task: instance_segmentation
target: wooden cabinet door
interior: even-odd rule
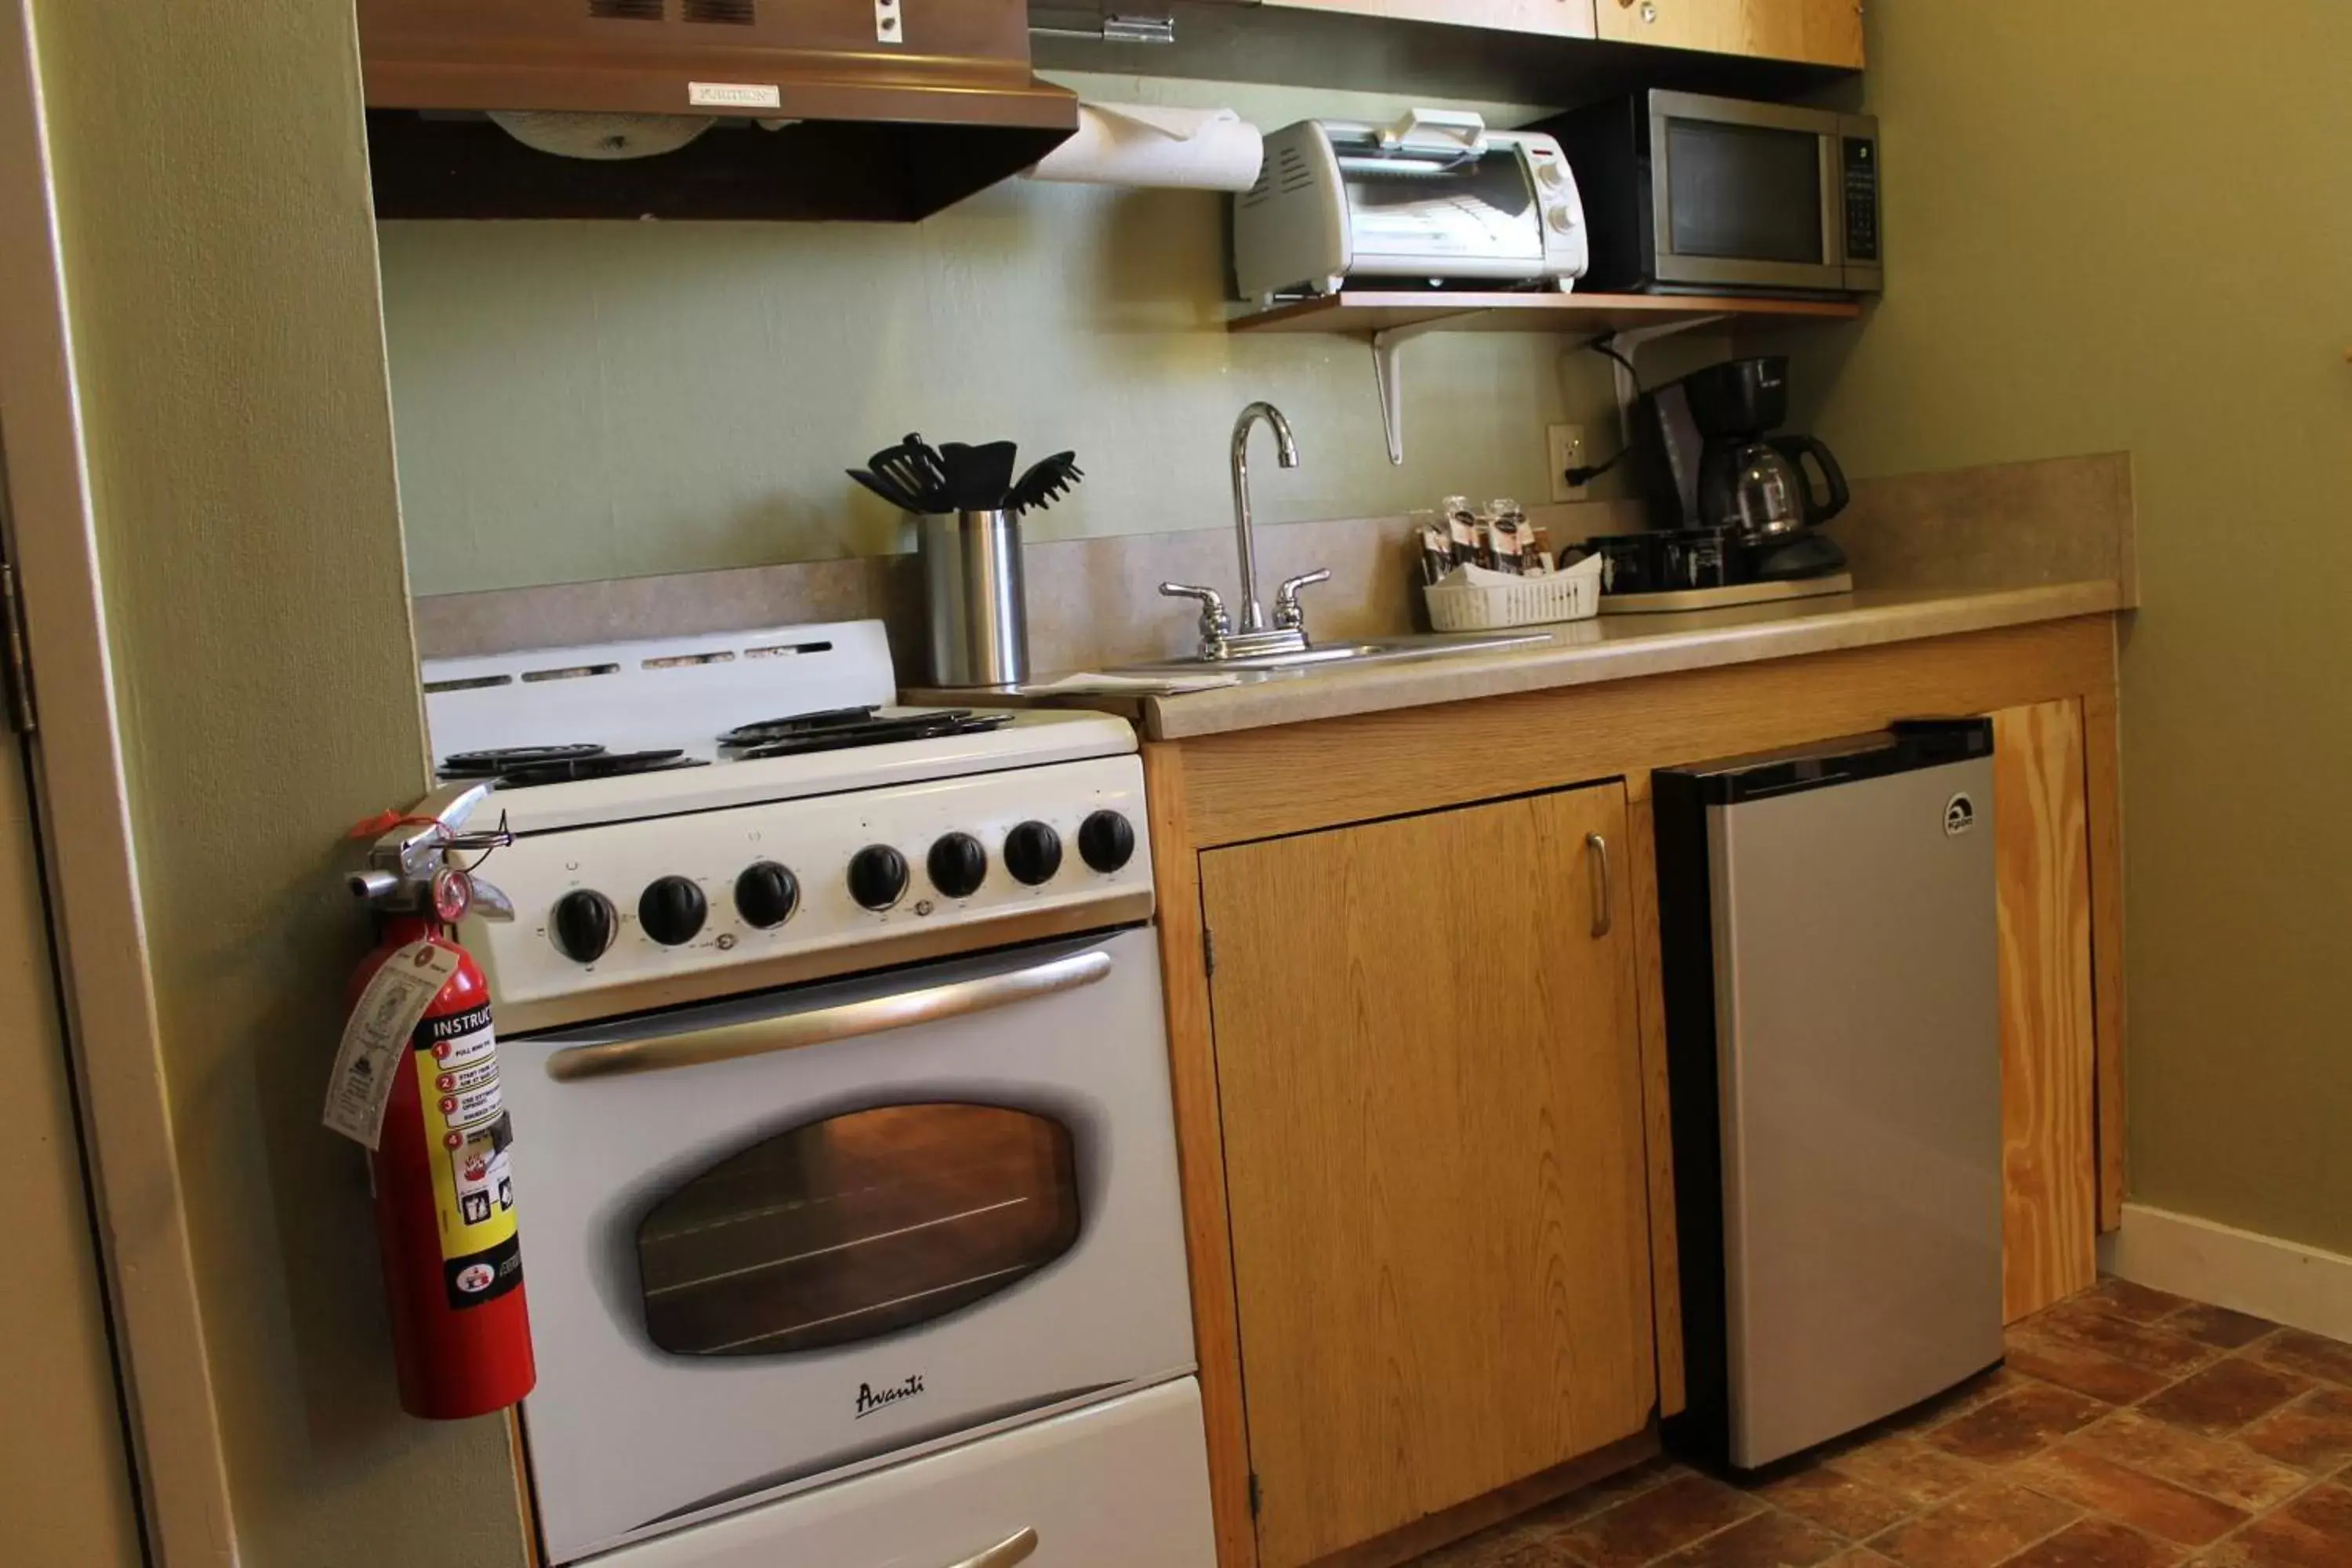
[[[2084,722],[2079,701],[2063,700],[1996,712],[1996,823],[2000,975],[2004,1194],[2004,1318],[2012,1322],[2095,1283],[2098,1201],[2094,1113],[2095,1078],[2088,815]]]
[[[1211,850],[1202,856],[1202,901],[1213,952],[1211,988],[1252,1472],[1258,1483],[1260,1568],[1293,1568],[1633,1435],[1645,1426],[1655,1398],[1625,795],[1615,784]]]
[[[1345,13],[1399,20],[1436,22],[1480,28],[1590,38],[1596,35],[1595,0],[1265,0],[1265,4],[1283,8]]]
[[[1598,36],[1606,39],[1717,53],[1743,55],[1854,68],[1864,66],[1862,0],[1596,0]]]

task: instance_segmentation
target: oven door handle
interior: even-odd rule
[[[1024,1528],[1013,1536],[977,1554],[951,1564],[947,1568],[1010,1568],[1029,1559],[1034,1553],[1040,1539],[1034,1528]]]
[[[553,1051],[545,1063],[550,1078],[565,1082],[697,1066],[819,1045],[972,1015],[1097,984],[1110,974],[1113,962],[1108,952],[1097,949],[1060,956],[1025,968],[812,1010],[675,1035],[571,1047]]]

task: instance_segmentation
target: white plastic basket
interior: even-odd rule
[[[1471,632],[1584,619],[1598,615],[1601,584],[1601,557],[1593,556],[1568,569],[1544,576],[1524,577],[1468,566],[1461,567],[1440,583],[1423,587],[1433,629],[1442,632]]]

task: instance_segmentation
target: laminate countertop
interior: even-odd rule
[[[1608,616],[1548,628],[1548,640],[1494,652],[1246,675],[1241,684],[1186,693],[1048,694],[1034,687],[1003,696],[1118,713],[1130,719],[1149,740],[1174,740],[1405,708],[1877,646],[2115,612],[2129,606],[2118,583],[2104,580],[1982,590],[1879,589],[1806,600],[1669,615]],[[985,702],[997,694],[980,691],[911,690],[908,701]]]

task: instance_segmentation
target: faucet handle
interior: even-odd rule
[[[1230,633],[1231,624],[1222,594],[1213,588],[1172,583],[1163,583],[1160,588],[1160,595],[1167,596],[1193,599],[1201,604],[1200,624],[1203,640],[1221,639]]]
[[[1300,591],[1307,587],[1328,582],[1331,576],[1329,569],[1319,569],[1285,581],[1278,587],[1274,614],[1276,627],[1286,630],[1304,630],[1303,609],[1299,598]]]

